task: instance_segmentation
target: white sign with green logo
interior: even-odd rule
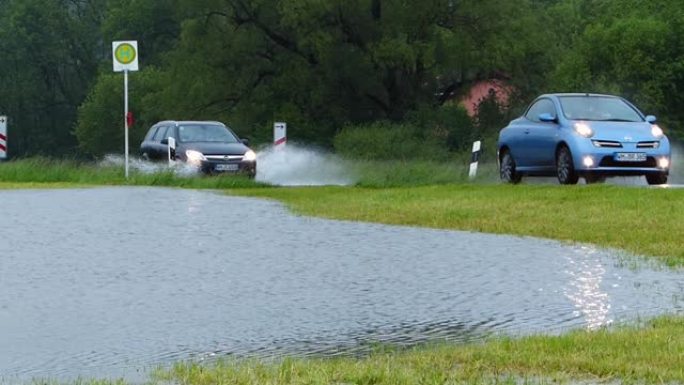
[[[137,71],[139,70],[138,54],[138,48],[137,41],[116,41],[112,43],[113,51],[113,64],[114,72]]]
[[[115,72],[124,72],[124,107],[125,151],[125,175],[127,179],[129,175],[129,127],[127,118],[129,113],[128,82],[128,73],[132,71],[139,71],[138,50],[137,41],[116,41],[112,43],[113,52],[113,67]]]

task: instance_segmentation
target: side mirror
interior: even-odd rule
[[[557,120],[557,118],[553,115],[549,113],[543,113],[538,116],[538,117],[541,122],[556,122]]]
[[[168,138],[165,138],[161,140],[161,144],[164,145],[168,145],[169,143]]]
[[[247,140],[245,137],[245,139],[241,139],[241,141],[245,146],[249,146],[250,142],[248,138]]]
[[[646,122],[652,124],[656,123],[657,119],[656,116],[651,115],[647,115],[645,118]]]

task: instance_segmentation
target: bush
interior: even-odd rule
[[[472,144],[474,137],[474,125],[466,110],[461,105],[445,105],[436,108],[431,106],[424,106],[408,114],[407,119],[413,124],[421,128],[431,136],[443,141],[450,151],[461,151],[469,149]]]
[[[364,160],[410,160],[414,159],[429,160],[446,160],[449,155],[447,147],[436,138],[417,126],[409,124],[397,124],[383,121],[362,125],[345,127],[334,139],[335,150],[341,155]]]

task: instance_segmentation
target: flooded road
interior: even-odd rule
[[[571,328],[593,328],[617,322],[683,310],[681,273],[644,267],[628,268],[609,252],[536,239],[323,220],[291,215],[279,203],[189,190],[142,188],[100,188],[94,189],[46,191],[0,191],[2,206],[2,236],[0,240],[0,383],[42,378],[71,379],[81,376],[141,378],[152,366],[188,359],[205,359],[232,354],[262,357],[317,354],[351,354],[364,351],[374,341],[408,344],[429,340],[468,340],[492,333],[559,333]]]

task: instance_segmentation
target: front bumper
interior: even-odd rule
[[[582,174],[594,174],[623,176],[642,175],[654,173],[669,174],[671,162],[671,156],[669,143],[666,139],[659,142],[658,148],[643,148],[637,143],[621,142],[619,148],[603,147],[597,147],[591,140],[587,140],[577,146],[573,152],[574,163],[576,171]],[[628,161],[618,159],[619,153],[634,154],[639,154],[644,159]]]
[[[200,171],[206,174],[233,173],[241,173],[253,177],[256,175],[256,161],[246,161],[214,160],[202,160],[199,166]]]

